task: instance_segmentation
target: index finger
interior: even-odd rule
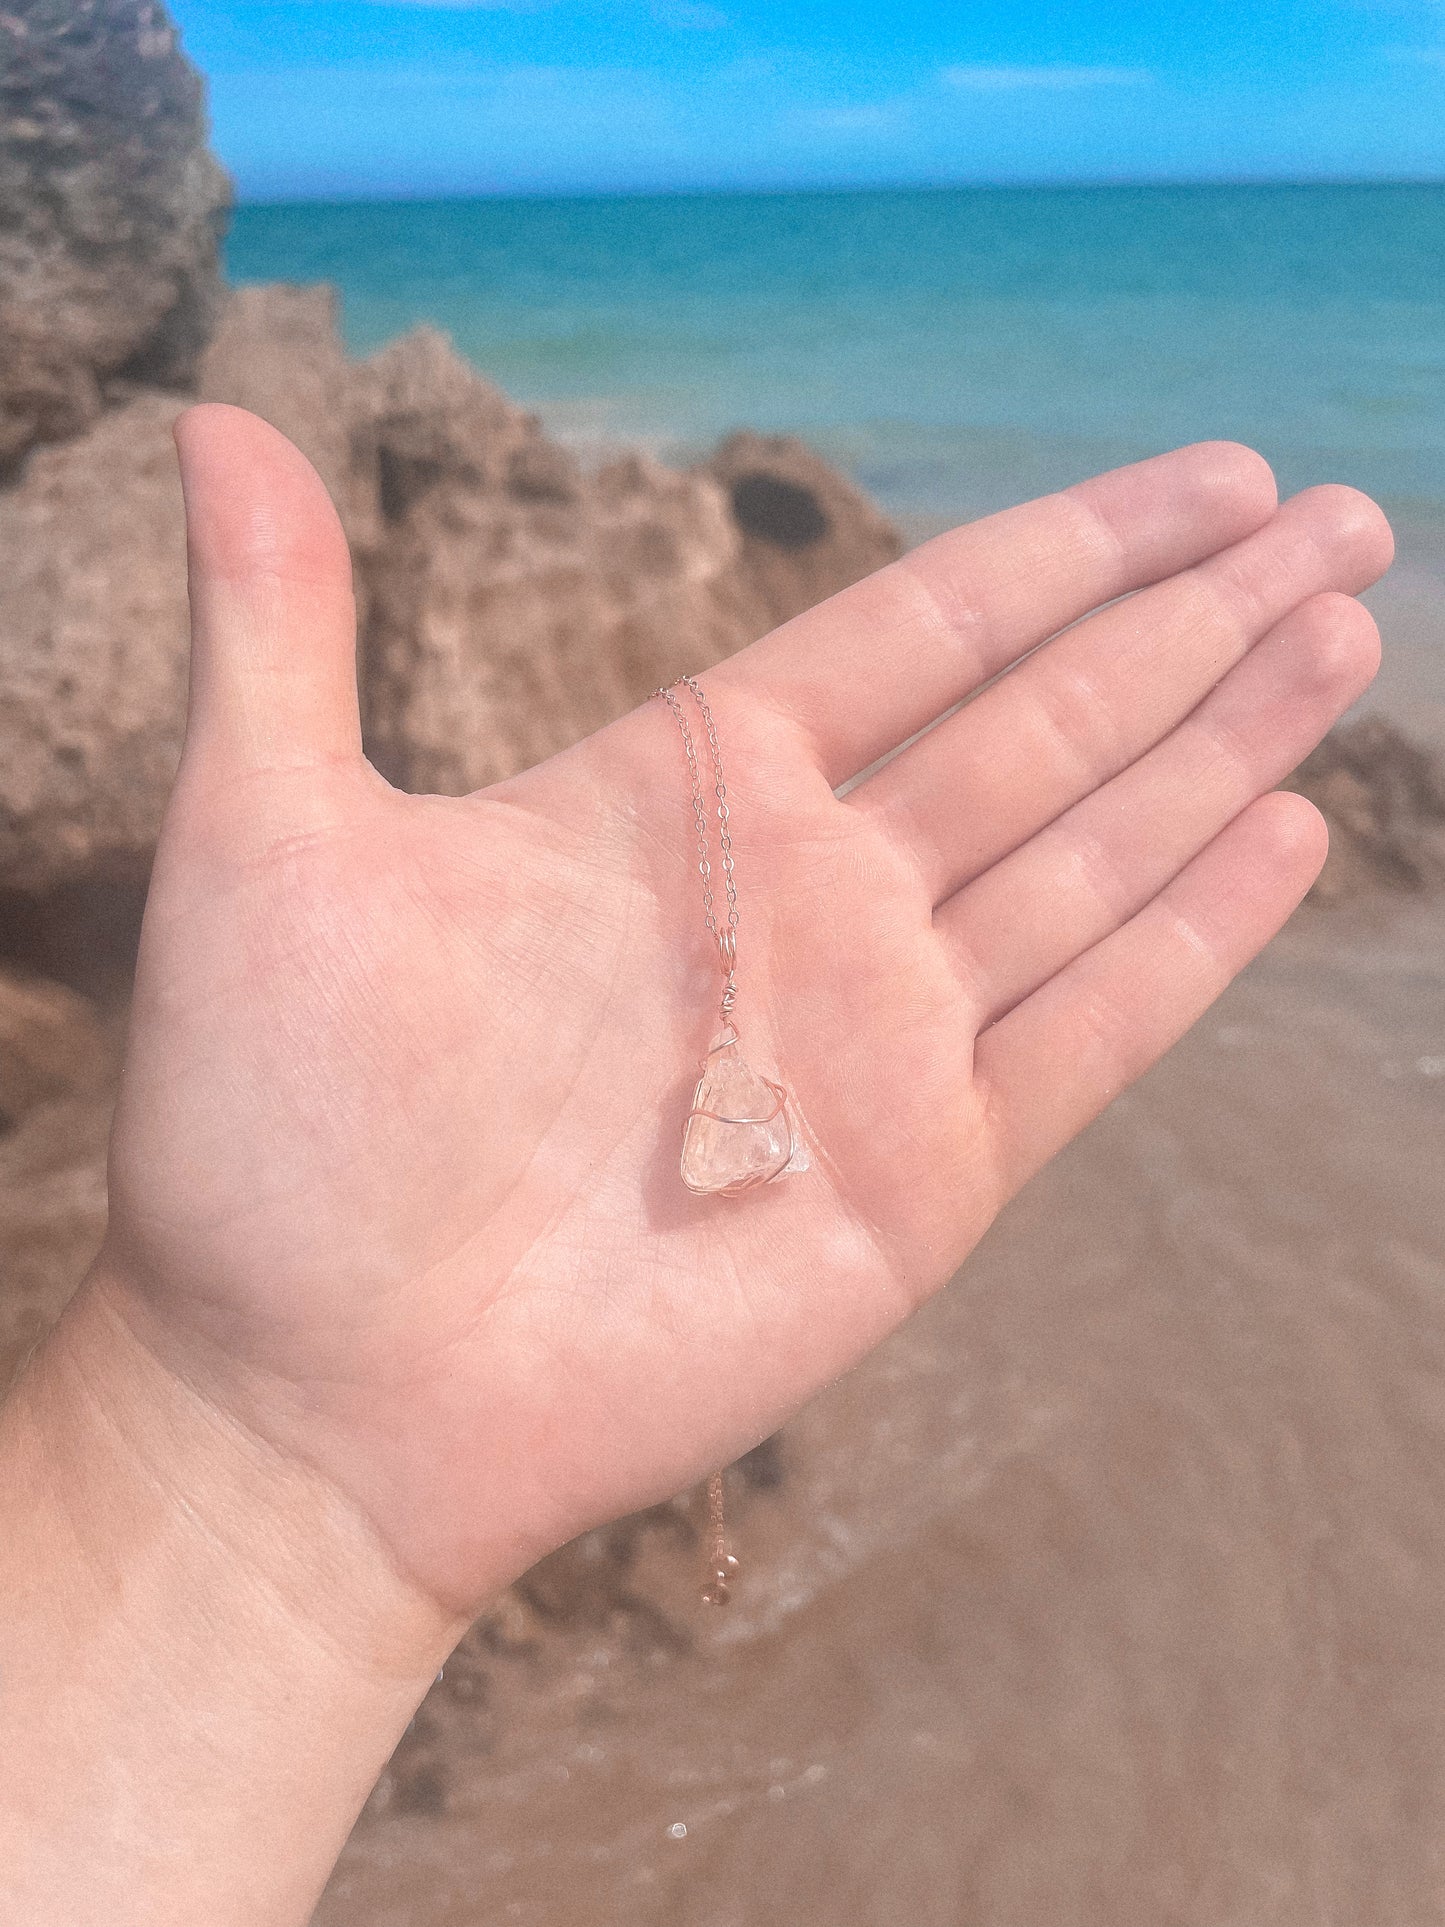
[[[1101,604],[1192,566],[1264,525],[1277,506],[1274,479],[1263,458],[1237,443],[1200,443],[1117,470],[946,533],[798,617],[708,673],[712,682],[738,684],[795,720],[812,740],[822,770],[835,787],[908,739],[1028,650]]]

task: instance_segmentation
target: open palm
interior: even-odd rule
[[[718,1008],[718,956],[704,929],[682,744],[665,707],[652,702],[528,773],[464,799],[398,795],[361,758],[345,543],[319,482],[292,448],[252,416],[211,406],[183,418],[195,633],[191,725],[152,883],[113,1157],[107,1287],[145,1341],[238,1420],[333,1480],[421,1585],[461,1612],[584,1525],[676,1490],[753,1444],[941,1286],[1019,1184],[1191,1023],[1297,903],[1323,860],[1324,826],[1302,798],[1269,794],[1374,674],[1374,625],[1352,597],[1387,565],[1390,538],[1377,509],[1348,489],[1316,489],[1277,510],[1265,464],[1230,444],[1182,450],[942,537],[704,675],[726,759],[740,898],[738,1024],[750,1059],[792,1089],[811,1168],[737,1198],[695,1198],[677,1176],[682,1123]]]

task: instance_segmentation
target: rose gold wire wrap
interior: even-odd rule
[[[703,1118],[731,1125],[741,1126],[770,1124],[782,1114],[787,1126],[787,1146],[783,1159],[772,1168],[723,1187],[717,1192],[701,1192],[682,1179],[683,1184],[696,1195],[738,1195],[768,1181],[785,1170],[794,1153],[795,1139],[791,1116],[787,1109],[788,1093],[784,1086],[757,1073],[761,1082],[774,1094],[776,1101],[773,1109],[764,1116],[755,1118],[737,1118],[713,1111],[694,1103],[684,1124],[683,1134],[685,1140],[688,1126],[694,1118]],[[708,1052],[708,1059],[739,1041],[735,1034]]]

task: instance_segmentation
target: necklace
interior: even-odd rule
[[[761,1075],[746,1060],[735,1022],[738,909],[728,802],[715,719],[698,680],[685,676],[655,692],[669,707],[679,728],[687,765],[706,927],[717,948],[723,980],[718,1028],[703,1061],[683,1133],[680,1174],[683,1185],[697,1195],[736,1196],[805,1166],[806,1159],[793,1122],[790,1096],[785,1086]],[[723,1477],[719,1470],[708,1481],[711,1581],[703,1596],[706,1603],[721,1604],[727,1600],[739,1563],[728,1549],[724,1513]],[[694,735],[679,691],[690,693],[702,723],[712,769],[719,862],[725,906],[720,922],[714,893],[707,806]]]

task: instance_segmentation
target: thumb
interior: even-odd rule
[[[205,764],[214,776],[289,770],[361,758],[355,655],[355,620],[348,546],[327,491],[309,462],[277,431],[247,410],[205,403],[187,410],[174,426],[186,512],[192,647],[185,761]]]

